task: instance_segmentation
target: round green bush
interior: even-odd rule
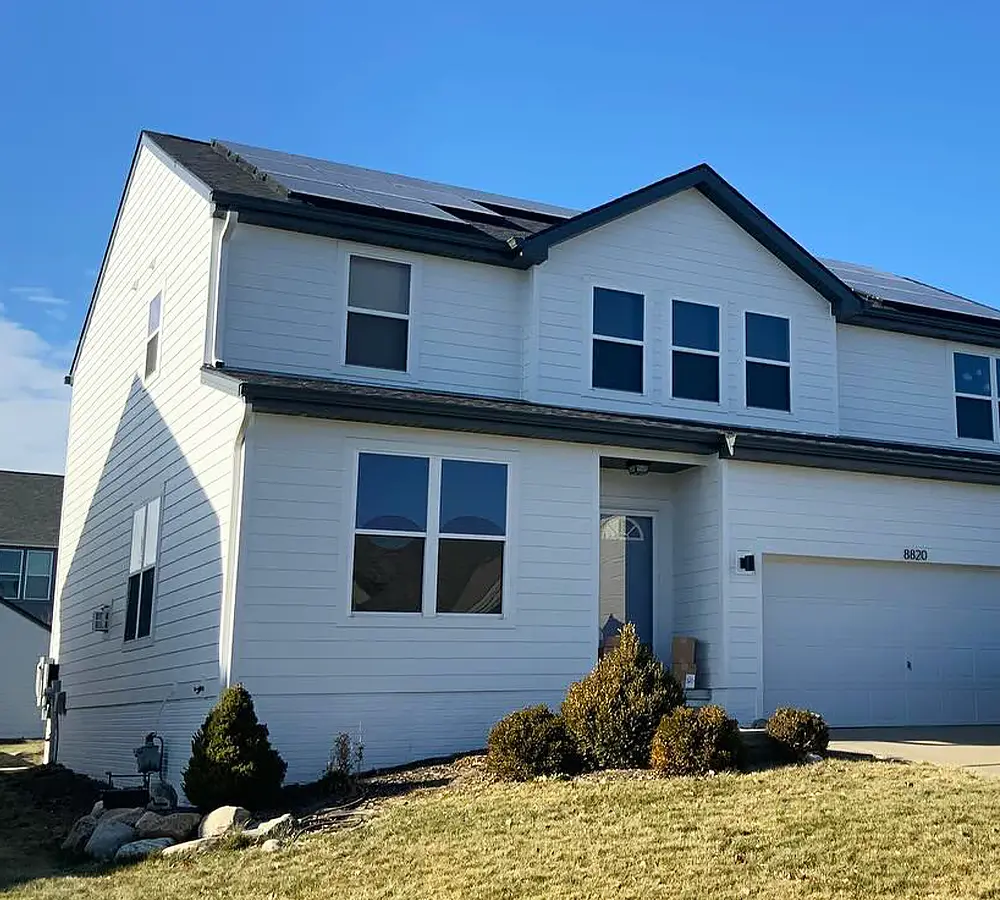
[[[576,739],[586,765],[595,768],[636,768],[648,766],[653,735],[663,716],[683,703],[683,691],[672,676],[639,639],[633,625],[629,623],[623,627],[618,646],[602,658],[590,674],[570,687],[561,710],[567,726]]]
[[[742,756],[742,746],[738,724],[734,719],[728,718],[722,707],[712,705],[699,708],[680,707],[663,717],[653,738],[650,759],[650,766],[664,776],[689,775],[702,775],[738,767]]]
[[[538,776],[573,775],[580,771],[581,762],[575,742],[561,717],[554,715],[547,707],[540,705],[513,712],[499,721],[492,729],[488,738],[486,763],[487,771],[498,779],[512,781],[524,781]]]
[[[792,759],[801,759],[808,753],[825,754],[829,741],[829,729],[823,718],[818,714],[809,710],[793,708],[778,708],[768,720],[765,731]]]
[[[277,800],[287,767],[286,763],[270,743],[268,728],[258,721],[251,696],[241,683],[224,690],[193,739],[191,756],[182,776],[183,789],[189,801],[201,810],[207,811],[225,805],[243,806],[252,810],[265,808]]]

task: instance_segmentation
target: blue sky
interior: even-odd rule
[[[17,440],[0,442],[0,467],[60,469],[68,392],[58,384],[82,322],[138,132],[143,127],[203,138],[226,138],[578,207],[588,206],[705,160],[813,252],[904,273],[999,306],[1000,113],[1000,11],[987,1],[952,4],[904,2],[636,4],[320,3],[247,3],[102,4],[0,4],[0,69],[5,97],[0,159],[4,180],[0,238],[0,342],[9,357],[0,363],[0,407],[25,423]]]

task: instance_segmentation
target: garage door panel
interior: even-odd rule
[[[766,556],[763,568],[763,641],[764,703],[767,714],[780,705],[808,706],[822,713],[831,724],[844,726],[1000,722],[1000,569],[974,567],[813,559]]]

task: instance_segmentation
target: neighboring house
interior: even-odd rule
[[[48,652],[55,568],[63,482],[63,476],[0,471],[0,686],[0,738],[40,736],[44,729],[35,700],[35,670],[39,658]]]
[[[146,133],[140,138],[76,356],[53,648],[69,707],[61,726],[61,762],[90,773],[133,771],[131,748],[154,728],[167,739],[167,777],[177,779],[196,729],[224,684],[245,683],[296,781],[317,776],[337,732],[361,733],[367,764],[384,765],[481,746],[492,722],[517,706],[559,702],[567,685],[590,669],[615,623],[629,619],[665,662],[675,634],[698,638],[698,691],[747,723],[786,703],[817,708],[835,725],[1000,722],[1000,311],[903,278],[815,258],[705,165],[582,212],[241,146]]]

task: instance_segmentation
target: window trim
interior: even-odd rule
[[[130,507],[130,521],[128,551],[129,555],[126,569],[121,650],[126,651],[147,646],[155,641],[157,600],[160,577],[162,541],[162,529],[164,517],[164,509],[163,492],[149,496]],[[138,636],[139,613],[141,609],[141,588],[142,574],[151,569],[153,570],[152,596],[150,603],[150,629],[147,635]],[[135,574],[140,578],[140,592],[136,613],[136,635],[130,639],[127,635],[128,593],[128,583]],[[148,534],[148,509],[154,502],[158,502],[156,536],[153,560],[151,564],[145,564],[146,548],[145,541]],[[144,511],[141,546],[139,552],[139,568],[133,572],[131,560],[132,541],[135,515],[140,509]]]
[[[341,306],[342,316],[338,362],[344,371],[382,380],[413,380],[417,372],[416,350],[418,345],[414,337],[418,321],[416,306],[418,287],[421,283],[420,272],[420,261],[407,255],[382,248],[360,246],[346,248],[341,255],[343,271],[342,276],[343,302]],[[407,321],[406,369],[400,370],[361,365],[347,362],[348,319],[351,312]],[[350,275],[351,261],[355,256],[378,261],[407,265],[410,271],[409,288],[409,313],[402,314],[350,306]]]
[[[753,308],[745,307],[742,311],[741,343],[742,395],[743,411],[753,415],[771,415],[784,418],[791,416],[795,407],[795,394],[792,368],[794,341],[792,316]],[[754,406],[748,404],[748,363],[754,363],[789,368],[789,406],[788,410]],[[751,356],[747,352],[747,318],[750,314],[777,319],[784,319],[788,324],[788,334],[789,358],[787,362],[780,360]]]
[[[584,375],[587,388],[593,394],[619,400],[630,398],[634,400],[647,400],[650,395],[649,350],[650,314],[649,291],[635,286],[626,287],[616,283],[592,279],[588,281],[589,289],[588,317],[587,364]],[[638,392],[593,385],[594,351],[597,340],[631,346],[639,346],[642,351],[642,390]],[[643,337],[642,341],[598,334],[595,329],[595,291],[601,289],[640,296],[642,300],[643,330]]]
[[[683,296],[671,295],[667,323],[669,353],[666,368],[667,390],[667,401],[672,404],[689,405],[693,408],[704,409],[718,409],[724,407],[726,400],[726,380],[723,368],[723,348],[726,343],[726,328],[723,306],[719,303]],[[698,355],[714,357],[718,360],[719,386],[719,396],[717,401],[711,401],[685,397],[674,396],[673,357],[675,351]],[[677,345],[674,339],[673,314],[675,302],[680,302],[714,308],[718,311],[718,351],[709,351]]]
[[[146,333],[142,346],[143,350],[141,365],[142,383],[145,387],[156,379],[162,367],[163,351],[163,323],[165,307],[165,289],[161,286],[148,296],[145,306],[146,316],[145,315]],[[156,364],[152,372],[146,375],[146,361],[149,345],[155,336],[157,340],[157,347]],[[150,306],[158,296],[160,302],[158,326],[150,334],[148,325]]]
[[[1000,442],[1000,354],[995,354],[984,348],[971,349],[967,346],[953,345],[949,347],[948,364],[948,375],[951,388],[951,404],[955,441],[964,446],[974,447],[995,446]],[[989,402],[991,411],[992,436],[990,439],[960,436],[958,430],[958,417],[957,402],[958,397]],[[990,381],[990,395],[972,394],[958,391],[955,385],[955,359],[957,355],[984,357],[988,362]]]
[[[492,448],[458,447],[436,444],[415,446],[389,440],[350,440],[351,465],[348,470],[352,479],[344,497],[345,509],[341,521],[349,525],[343,533],[344,549],[343,603],[338,618],[340,623],[356,627],[378,626],[419,627],[458,627],[513,628],[516,594],[513,578],[516,571],[517,545],[512,524],[516,506],[518,460],[516,451],[498,451]],[[429,460],[427,530],[422,534],[425,542],[421,606],[420,612],[375,611],[354,610],[352,601],[354,540],[357,533],[356,521],[359,463],[361,454],[373,454],[425,458]],[[438,613],[436,609],[440,512],[441,461],[446,460],[503,464],[507,470],[506,516],[502,573],[503,593],[500,613]],[[482,539],[500,541],[500,535]],[[413,531],[404,536],[420,536]]]

